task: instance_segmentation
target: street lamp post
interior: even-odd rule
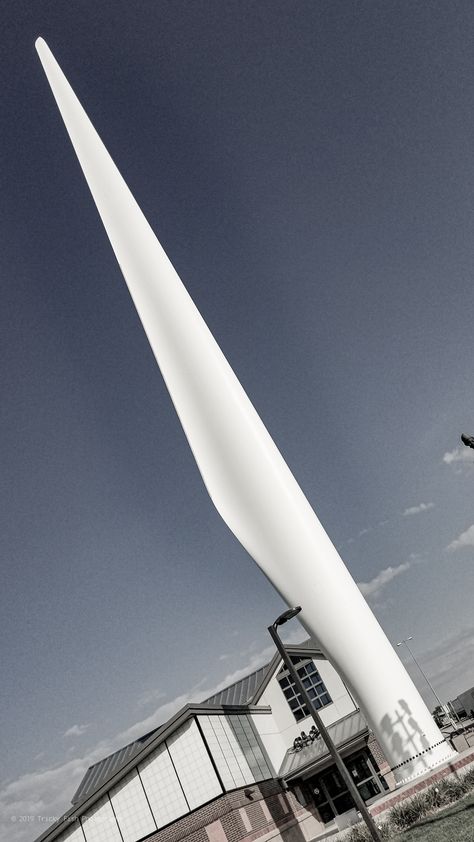
[[[361,814],[372,838],[376,842],[382,842],[378,829],[370,813],[338,751],[326,727],[312,701],[277,632],[278,627],[294,617],[301,611],[301,607],[295,607],[281,614],[272,625],[267,628],[284,663],[298,691],[301,695],[315,723],[338,770],[347,786],[357,808]]]
[[[408,643],[408,641],[413,640],[413,636],[409,636],[408,638],[404,639],[397,643],[397,647],[398,647],[404,644],[406,647],[416,665],[432,692],[442,710],[445,710],[445,707],[421,666]],[[449,718],[452,724],[455,726],[451,713],[449,713]]]

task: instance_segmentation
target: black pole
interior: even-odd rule
[[[278,650],[280,655],[307,707],[325,743],[327,748],[335,763],[337,768],[346,784],[351,795],[367,826],[371,836],[375,842],[382,842],[378,829],[370,813],[338,751],[329,733],[304,686],[276,630],[276,624],[267,628]]]

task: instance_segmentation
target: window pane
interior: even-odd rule
[[[352,798],[348,791],[346,791],[341,795],[333,799],[333,802],[337,812],[340,814],[345,812],[349,810],[354,807],[354,803]]]
[[[330,796],[334,798],[336,796],[340,794],[341,792],[346,791],[346,787],[339,772],[335,767],[330,772],[326,773],[323,777],[324,783]]]
[[[350,759],[347,764],[352,776],[357,783],[373,776],[371,772],[366,759],[363,755],[359,755]]]
[[[380,793],[380,789],[376,782],[372,779],[371,779],[358,786],[358,789],[363,799],[366,801],[374,797]]]
[[[298,673],[302,681],[303,685],[314,705],[318,709],[323,706],[331,703],[331,699],[321,678],[312,660],[291,655],[293,663],[297,666]],[[298,706],[304,710],[304,716],[309,715],[302,697],[298,692],[292,679],[287,674],[279,678],[279,683],[294,714]],[[296,698],[297,707],[292,703]]]
[[[334,814],[329,804],[326,804],[319,806],[318,809],[322,822],[326,824],[330,822],[334,819]]]

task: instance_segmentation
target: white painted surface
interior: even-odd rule
[[[202,729],[207,745],[215,763],[224,786],[228,790],[273,777],[273,772],[268,766],[251,725],[249,716],[244,714],[230,714],[222,715],[199,715],[197,719]]]
[[[185,795],[191,810],[222,794],[222,789],[195,721],[189,720],[167,740],[168,749]]]
[[[157,829],[156,824],[150,810],[141,781],[135,770],[128,775],[115,787],[109,793],[112,804],[122,837],[123,842],[134,842],[151,833]]]
[[[145,790],[158,827],[162,827],[190,811],[188,806],[169,754],[166,745],[162,745],[142,762],[138,767]]]
[[[214,716],[199,716],[198,718],[208,745],[222,780],[224,786],[228,791],[251,783],[255,780],[239,746],[230,743],[224,717]]]
[[[81,820],[86,839],[86,842],[122,842],[116,819],[107,795],[98,801],[87,813]]]
[[[313,724],[311,717],[306,717],[297,723],[280,686],[277,677],[281,665],[279,665],[260,699],[258,704],[271,706],[272,715],[253,715],[253,720],[273,765],[277,773],[287,750],[291,747],[295,738],[300,735],[301,731],[308,733]],[[314,663],[333,702],[318,711],[325,724],[329,725],[354,711],[356,707],[342,680],[333,667],[328,661],[317,659]]]
[[[82,168],[210,496],[225,522],[259,565],[289,606],[302,605],[301,621],[352,689],[393,767],[404,762],[394,773],[399,782],[415,777],[455,754],[444,740],[418,692],[223,355],[44,41],[38,38],[36,47]]]
[[[298,826],[303,835],[305,842],[310,842],[315,839],[315,837],[324,832],[325,828],[324,823],[319,820],[312,814],[308,813],[307,817],[301,819]]]
[[[252,828],[251,823],[250,821],[247,813],[245,807],[241,807],[240,809],[239,807],[239,813],[243,824],[245,829],[249,832],[251,832]]]

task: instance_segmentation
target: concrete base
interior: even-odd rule
[[[401,802],[412,797],[442,779],[451,776],[455,777],[464,772],[474,765],[474,749],[470,747],[457,755],[455,760],[444,764],[428,772],[414,781],[407,784],[384,796],[373,804],[369,808],[372,815],[383,820],[392,807]]]

